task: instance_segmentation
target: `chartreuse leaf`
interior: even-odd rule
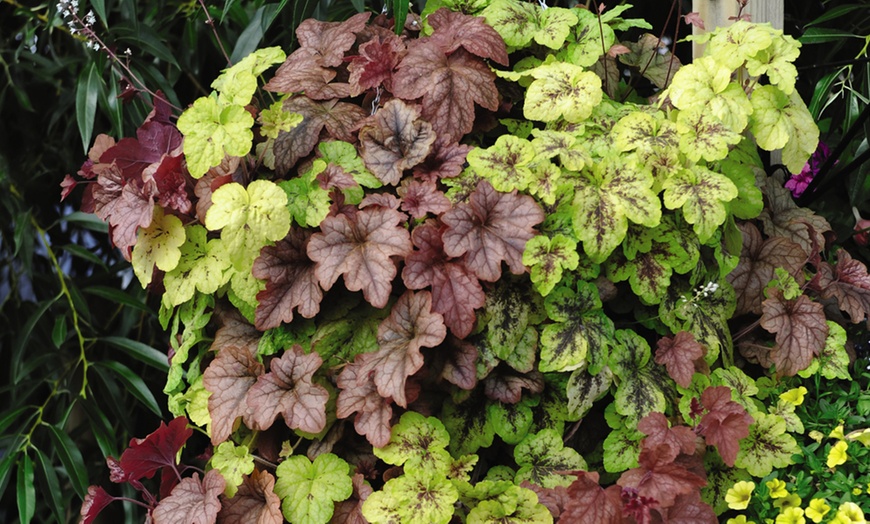
[[[756,182],[755,174],[751,166],[726,158],[720,162],[716,171],[726,175],[738,189],[738,196],[733,200],[729,202],[729,208],[733,216],[739,219],[746,220],[758,217],[763,209],[762,193]]]
[[[613,28],[605,23],[600,23],[598,16],[590,10],[580,9],[575,10],[579,20],[574,30],[575,36],[569,44],[565,53],[564,59],[573,64],[583,67],[590,67],[598,62],[599,58],[617,41]]]
[[[510,192],[514,190],[524,191],[534,179],[534,174],[530,166],[536,156],[536,150],[529,141],[507,134],[499,137],[494,145],[486,149],[476,148],[470,151],[466,157],[466,161],[476,174],[490,181],[495,189],[502,192]]]
[[[581,122],[590,116],[594,107],[600,102],[602,97],[601,80],[596,74],[579,66],[562,62],[542,65],[526,72],[535,79],[528,87],[524,104],[524,115],[527,119],[549,122],[562,118],[568,122]]]
[[[800,43],[792,37],[784,34],[780,31],[776,31],[771,41],[771,45],[759,51],[747,59],[746,64],[747,71],[753,76],[759,76],[766,75],[771,84],[777,85],[783,92],[789,95],[794,91],[794,87],[797,76],[797,70],[793,62],[799,55]]]
[[[569,486],[575,478],[557,472],[571,471],[580,469],[585,470],[587,466],[585,461],[575,449],[564,447],[561,435],[554,430],[544,429],[533,435],[528,435],[514,448],[514,457],[519,469],[514,480],[518,484],[525,480],[546,488],[553,488],[557,486]]]
[[[569,398],[567,391],[569,377],[562,373],[550,373],[545,375],[545,389],[537,396],[539,400],[532,410],[533,420],[528,433],[535,433],[543,429],[553,429],[563,435],[566,422],[575,422],[583,417],[568,408]]]
[[[311,346],[324,360],[323,368],[331,369],[353,361],[357,354],[373,352],[378,349],[377,336],[378,327],[386,311],[379,311],[365,305],[333,320],[319,322],[315,331],[311,337]]]
[[[582,170],[584,166],[592,163],[591,157],[577,134],[571,132],[540,129],[533,129],[529,132],[535,137],[531,142],[537,154],[536,163],[541,164],[541,159],[550,159],[558,155],[561,166],[568,170],[577,171]],[[551,205],[555,202],[546,202]]]
[[[649,227],[658,226],[661,216],[661,206],[658,196],[652,191],[653,177],[649,170],[634,161],[614,155],[609,155],[575,178],[575,187],[573,225],[575,234],[583,243],[584,250],[593,262],[601,264],[622,241],[628,228],[628,220]]]
[[[695,60],[690,64],[682,66],[675,74],[672,82],[667,92],[673,105],[679,109],[684,110],[696,106],[704,106],[712,100],[716,94],[723,92],[728,86],[733,68],[730,68],[709,55]]]
[[[756,477],[763,477],[771,473],[774,468],[783,468],[793,463],[792,456],[801,452],[794,438],[786,432],[786,422],[781,416],[757,412],[752,415],[754,422],[749,429],[750,435],[740,441],[740,449],[735,462],[735,467],[744,468],[752,475]]]
[[[709,365],[716,361],[721,351],[726,366],[733,363],[731,355],[733,349],[730,329],[727,322],[731,317],[736,307],[735,293],[733,287],[724,280],[706,282],[692,289],[690,283],[682,279],[677,283],[672,283],[668,295],[659,305],[660,320],[674,332],[687,331],[693,334],[696,340],[707,347],[705,358]]]
[[[594,403],[609,392],[613,381],[613,376],[609,367],[603,367],[596,375],[592,375],[585,369],[577,369],[570,374],[566,387],[568,415],[578,419],[584,417],[592,408]]]
[[[450,444],[451,455],[457,457],[473,453],[479,449],[491,446],[494,438],[494,429],[487,413],[487,399],[479,388],[461,403],[445,402],[442,407],[441,420],[451,437]]]
[[[605,439],[603,445],[603,464],[606,471],[612,473],[616,473],[637,467],[641,444],[644,435],[635,429],[628,427],[628,421],[612,429]]]
[[[588,366],[596,373],[601,369],[614,329],[612,321],[604,314],[597,287],[593,283],[578,281],[575,287],[560,286],[546,297],[545,306],[548,316],[554,323],[546,325],[542,331],[539,370],[543,372],[560,371],[570,371]],[[589,355],[590,350],[594,350],[596,355]]]
[[[257,120],[261,124],[260,133],[268,139],[273,139],[277,138],[280,132],[288,132],[303,121],[302,115],[288,111],[283,108],[285,97],[281,97],[280,99],[272,104],[266,109],[262,110]]]
[[[178,417],[182,414],[183,406],[175,403],[182,401],[181,394],[185,390],[184,377],[185,366],[188,362],[190,349],[206,338],[205,328],[211,318],[214,301],[213,295],[197,294],[194,299],[183,304],[179,307],[173,321],[172,331],[174,335],[170,338],[170,343],[174,351],[167,376],[167,380],[163,391],[169,396],[169,403],[170,411]],[[176,336],[181,324],[185,327],[180,336]],[[189,376],[188,380],[195,378]],[[188,368],[193,369],[193,364]]]
[[[632,111],[617,121],[611,130],[610,135],[617,150],[624,152],[635,150],[640,154],[642,158],[647,158],[657,151],[667,149],[677,149],[679,136],[675,124],[665,118],[663,113],[657,111],[654,115],[644,111]]]
[[[353,486],[348,463],[332,453],[318,455],[313,464],[306,456],[290,456],[276,468],[277,479],[273,490],[282,500],[282,512],[285,518],[295,524],[326,524],[333,516],[334,502],[346,500],[352,495]]]
[[[254,457],[251,455],[247,446],[243,445],[236,446],[232,441],[225,441],[216,448],[210,464],[213,469],[219,470],[226,482],[224,493],[226,496],[232,498],[236,494],[238,487],[243,481],[243,475],[248,475],[252,473],[254,469]]]
[[[542,312],[539,304],[530,288],[520,285],[516,282],[502,281],[486,296],[485,312],[487,320],[486,340],[488,348],[493,354],[516,370],[522,372],[531,371],[534,365],[538,334],[533,326],[542,320]]]
[[[215,293],[217,289],[227,282],[230,276],[230,253],[226,252],[223,241],[219,239],[208,240],[206,227],[196,224],[191,224],[185,228],[187,241],[180,247],[181,255],[178,265],[164,276],[165,291],[163,297],[164,303],[173,306],[177,306],[191,299],[196,291],[207,295]]]
[[[186,403],[185,409],[190,420],[199,427],[205,428],[208,435],[211,435],[210,424],[211,426],[211,418],[208,409],[208,399],[211,394],[204,386],[202,376],[194,380],[183,396],[183,399]]]
[[[740,369],[734,366],[730,366],[726,368],[718,368],[713,371],[709,385],[716,386],[728,386],[731,390],[733,400],[745,408],[750,414],[759,410],[752,399],[759,391],[753,379],[747,375]]]
[[[850,358],[845,348],[846,344],[846,332],[840,325],[832,321],[827,320],[828,332],[824,347],[818,357],[814,357],[812,363],[805,369],[797,373],[802,377],[808,378],[818,372],[827,379],[831,380],[836,379],[847,380],[851,377],[849,369]]]
[[[741,141],[741,135],[731,130],[705,108],[694,106],[680,112],[677,118],[676,127],[679,134],[679,149],[691,162],[698,162],[701,158],[710,162],[720,160],[726,157],[729,151],[729,146],[737,144]]]
[[[556,7],[544,9],[536,5],[516,0],[493,0],[480,15],[486,18],[487,23],[495,29],[510,47],[519,48],[526,47],[533,40],[537,43],[553,49],[560,49],[570,33],[571,27],[577,23],[577,17],[572,10]]]
[[[221,230],[221,237],[236,269],[240,270],[259,254],[260,249],[272,241],[278,241],[285,237],[290,228],[290,214],[287,207],[288,200],[284,191],[273,182],[266,180],[255,180],[246,188],[234,182],[223,185],[212,194],[212,205],[205,216],[205,226],[212,231]]]
[[[533,413],[532,408],[540,402],[540,397],[530,396],[524,396],[517,404],[507,404],[497,401],[490,403],[487,407],[487,414],[497,435],[506,443],[511,445],[519,443],[528,433],[533,421]]]
[[[724,90],[716,94],[709,102],[706,109],[709,113],[733,132],[738,133],[742,133],[745,129],[749,121],[749,118],[753,111],[752,105],[743,88],[737,83],[732,81]]]
[[[651,359],[651,352],[648,341],[632,330],[616,330],[608,365],[614,374],[614,381],[617,385],[614,395],[616,412],[626,417],[632,427],[642,418],[650,412],[664,412],[667,405],[665,393],[674,384],[662,366],[656,366]]]
[[[372,449],[375,455],[389,464],[404,466],[406,471],[415,470],[422,470],[445,473],[453,461],[446,449],[450,439],[448,434],[441,421],[434,417],[425,417],[418,413],[409,411],[403,414],[398,424],[392,426],[390,442],[385,447]]]
[[[775,32],[769,24],[754,24],[739,19],[726,27],[718,28],[714,31],[698,37],[688,37],[692,40],[701,43],[708,41],[705,51],[706,55],[722,64],[733,71],[743,64],[747,59],[770,46]]]
[[[244,106],[250,102],[257,88],[257,77],[273,65],[285,61],[286,55],[280,47],[269,47],[256,50],[229,68],[225,70],[212,82],[211,87],[219,92],[218,101],[222,104]]]
[[[290,212],[295,222],[304,227],[317,227],[329,213],[330,199],[329,192],[321,187],[316,178],[319,174],[326,170],[327,164],[322,160],[315,160],[310,170],[298,177],[277,183],[285,191]]]
[[[694,165],[678,170],[663,183],[665,206],[669,209],[681,208],[686,221],[693,224],[695,232],[702,243],[711,238],[715,231],[727,219],[726,203],[737,197],[738,189],[728,177],[710,170],[700,165]]]
[[[519,524],[551,524],[554,520],[548,509],[538,502],[538,497],[532,490],[514,485],[509,485],[505,490],[494,498],[482,500],[470,511],[466,520],[467,524],[500,524],[504,523]]]
[[[189,172],[195,178],[199,178],[211,168],[220,164],[225,155],[240,157],[246,155],[251,149],[253,138],[252,128],[254,121],[250,113],[241,105],[226,105],[219,102],[216,96],[198,98],[178,119],[177,126],[184,136],[183,149]]]
[[[547,296],[562,278],[563,270],[575,270],[579,263],[579,258],[576,241],[562,234],[556,234],[552,238],[542,235],[534,237],[526,243],[523,255],[523,264],[530,267],[530,278],[536,290],[543,296]]]
[[[454,513],[454,504],[459,498],[459,493],[453,483],[440,473],[427,470],[406,470],[405,475],[391,479],[384,485],[382,490],[371,493],[362,506],[362,514],[369,522],[378,523],[427,524],[448,524]]]
[[[799,94],[793,91],[789,96],[775,86],[768,85],[756,88],[752,94],[753,113],[750,122],[750,130],[761,148],[770,151],[783,148],[783,161],[792,173],[799,173],[809,157],[815,150],[818,144],[819,130]]]
[[[132,267],[143,288],[151,282],[154,266],[163,271],[171,271],[178,265],[181,255],[180,246],[185,242],[185,232],[181,221],[177,216],[165,214],[161,206],[155,206],[152,221],[148,228],[140,228],[137,233],[137,243],[133,246],[132,257]]]
[[[344,171],[351,175],[357,183],[361,186],[372,189],[376,189],[382,187],[383,183],[365,167],[363,160],[359,156],[356,147],[348,142],[338,141],[328,141],[319,143],[318,148],[323,160],[341,167]]]

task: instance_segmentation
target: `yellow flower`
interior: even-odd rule
[[[729,489],[726,493],[725,499],[729,508],[737,510],[742,510],[747,508],[753,491],[756,486],[754,482],[740,481],[735,483],[733,487]]]
[[[815,441],[819,443],[821,443],[822,439],[824,438],[824,434],[816,430],[813,430],[809,432],[808,436]]]
[[[802,404],[804,400],[804,396],[808,391],[805,387],[801,386],[801,387],[791,389],[779,395],[780,399],[793,405],[794,406],[798,406]]]
[[[787,508],[794,507],[800,507],[802,503],[801,498],[796,494],[788,494],[787,496],[780,498],[773,503],[774,506],[783,510]]]
[[[737,515],[739,516],[733,518],[729,518],[726,522],[726,524],[755,524],[754,521],[747,521],[745,515]]]
[[[831,510],[830,506],[826,504],[825,500],[816,498],[811,500],[805,512],[806,516],[810,518],[815,523],[820,523],[826,514]]]
[[[770,498],[782,498],[788,495],[785,482],[779,479],[774,479],[765,483],[769,491]]]
[[[856,496],[861,494],[863,490],[862,489],[861,487],[854,487],[852,490],[852,494]]]
[[[831,438],[836,438],[842,441],[845,437],[844,432],[844,427],[842,423],[834,429],[828,436]]]
[[[775,519],[775,524],[805,524],[806,521],[804,517],[804,513],[802,509],[798,507],[789,507],[782,511]]]
[[[843,524],[867,524],[863,512],[859,506],[853,502],[846,502],[841,504],[833,521],[831,521]]]
[[[846,462],[848,456],[846,451],[848,447],[847,441],[840,440],[833,446],[829,452],[826,463],[829,468],[833,468]]]

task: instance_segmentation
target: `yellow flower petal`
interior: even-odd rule
[[[829,468],[833,468],[846,462],[848,457],[847,452],[848,445],[846,441],[840,440],[833,446],[829,452],[826,463]]]

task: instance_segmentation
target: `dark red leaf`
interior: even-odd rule
[[[690,332],[682,331],[676,334],[674,338],[664,337],[658,340],[655,358],[657,364],[666,366],[668,373],[679,386],[686,388],[690,386],[695,369],[694,361],[704,355],[704,348]]]
[[[161,161],[146,167],[142,175],[144,180],[153,179],[156,185],[156,192],[157,204],[166,209],[174,210],[181,214],[187,214],[192,207],[187,188],[186,170],[184,166],[184,156],[178,156],[164,156]]]
[[[440,137],[435,140],[431,153],[424,161],[413,168],[413,174],[416,178],[426,181],[436,181],[442,178],[450,178],[458,176],[461,172],[465,163],[467,154],[473,147],[468,145],[449,142]]]
[[[203,385],[211,394],[208,400],[208,408],[212,422],[212,431],[211,438],[212,444],[216,445],[226,440],[232,432],[237,417],[243,417],[249,427],[254,424],[250,421],[255,411],[245,402],[248,392],[264,372],[264,366],[256,359],[256,346],[234,346],[230,345],[221,347],[216,358],[212,361],[203,373]]]
[[[127,179],[131,179],[141,177],[142,173],[149,165],[160,162],[164,156],[177,156],[181,154],[182,135],[174,125],[165,124],[157,121],[147,122],[137,129],[137,138],[124,138],[112,147],[106,150],[99,158],[100,163],[108,164],[115,163]]]
[[[268,472],[255,469],[250,476],[245,476],[235,495],[231,498],[222,497],[222,507],[217,517],[217,524],[280,524],[285,521],[281,512],[280,499],[274,492],[275,478]]]
[[[119,465],[124,474],[124,481],[137,480],[144,478],[152,478],[157,471],[164,467],[173,467],[177,465],[176,458],[178,453],[192,434],[193,430],[187,427],[187,418],[178,416],[167,425],[161,421],[159,428],[143,439],[131,439],[128,449],[123,452],[120,458]]]
[[[867,271],[867,267],[861,262],[853,259],[849,253],[842,249],[837,252],[838,263],[833,268],[828,263],[822,263],[819,268],[820,277],[818,282],[823,299],[836,298],[841,309],[848,314],[854,323],[860,322],[870,315],[870,276]]]
[[[255,260],[252,271],[255,277],[266,281],[266,288],[257,295],[258,305],[255,315],[256,326],[258,330],[264,331],[292,321],[294,308],[305,318],[313,318],[319,311],[323,293],[314,272],[315,264],[307,255],[307,248],[312,232],[293,227],[284,239],[272,246],[268,246],[262,249],[259,257]]]
[[[741,405],[731,400],[731,389],[725,386],[709,387],[702,393],[701,403],[707,412],[701,419],[699,426],[699,433],[705,437],[707,444],[715,446],[726,465],[733,466],[739,450],[739,441],[749,435],[749,426],[755,421]]]
[[[83,502],[80,512],[81,519],[79,524],[91,524],[105,507],[115,500],[101,487],[93,485],[88,487],[88,492]]]
[[[358,94],[366,90],[375,88],[382,85],[389,91],[393,90],[391,80],[393,71],[406,51],[405,43],[394,33],[388,33],[384,35],[378,35],[359,46],[359,55],[351,57],[348,67],[350,74],[348,82],[351,86],[353,94]]]
[[[221,506],[219,497],[225,488],[225,481],[218,469],[212,469],[206,473],[201,482],[198,473],[194,473],[192,477],[185,478],[172,490],[172,494],[161,501],[153,511],[152,515],[154,524],[214,524]]]
[[[491,26],[487,25],[482,17],[468,15],[451,11],[445,8],[441,8],[428,16],[427,22],[435,30],[429,40],[436,43],[447,55],[462,47],[470,53],[482,58],[488,58],[504,66],[508,65],[509,61],[505,43],[501,37]]]
[[[544,213],[535,201],[529,196],[513,193],[499,193],[486,181],[481,181],[467,203],[461,203],[443,215],[442,220],[448,229],[443,233],[444,252],[451,257],[465,256],[465,265],[482,280],[493,282],[501,277],[501,261],[507,262],[512,274],[522,274],[526,271],[521,259],[526,242],[535,235],[533,226],[543,221]]]

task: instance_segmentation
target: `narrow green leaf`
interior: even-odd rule
[[[89,420],[93,435],[101,451],[104,456],[119,456],[119,450],[115,438],[115,431],[107,416],[93,400],[93,396],[89,396],[89,399],[78,403],[84,410]]]
[[[16,462],[18,456],[17,452],[10,452],[0,460],[0,499],[2,499],[12,471],[12,467]],[[11,446],[7,449],[17,449],[17,446]]]
[[[103,23],[104,26],[108,26],[108,20],[106,14],[105,0],[90,0],[90,3],[94,11]]]
[[[16,498],[18,507],[19,519],[22,524],[26,524],[32,521],[35,511],[35,494],[33,464],[29,456],[25,453],[18,465]]]
[[[864,4],[848,4],[834,7],[808,23],[804,27],[806,28],[820,24],[846,15],[857,10],[864,10],[868,7]]]
[[[356,11],[359,13],[361,13],[365,11],[365,0],[351,0],[351,3]]]
[[[93,365],[98,369],[104,368],[115,373],[130,393],[146,407],[158,416],[162,417],[161,409],[153,394],[141,378],[127,367],[120,363],[113,361],[101,361]]]
[[[80,225],[85,228],[98,233],[107,234],[108,232],[108,224],[100,219],[95,215],[78,211],[68,214],[59,220]]]
[[[820,114],[829,103],[829,99],[828,95],[832,86],[839,75],[839,70],[835,70],[822,78],[817,82],[808,108],[815,121],[818,121]]]
[[[89,150],[91,140],[99,93],[101,85],[101,79],[96,66],[96,62],[92,62],[82,70],[77,83],[76,92],[76,118],[85,153]]]
[[[36,462],[38,466],[37,472],[42,473],[37,477],[41,483],[41,493],[46,494],[43,498],[48,504],[56,521],[59,523],[65,522],[65,512],[59,480],[51,462],[40,449],[34,448],[36,456]]]
[[[66,318],[67,317],[63,316],[56,317],[54,326],[51,333],[52,342],[56,348],[59,348],[66,339],[67,333],[67,329]]]
[[[6,429],[12,425],[23,413],[27,411],[31,407],[25,406],[21,406],[16,409],[9,411],[4,412],[0,418],[0,434],[5,434]],[[19,427],[24,426],[23,422]]]
[[[225,0],[221,15],[220,22],[222,24],[227,14],[230,10],[235,2],[235,0]]]
[[[800,44],[817,44],[838,41],[844,38],[864,38],[851,32],[830,28],[808,28],[799,39]]]
[[[30,336],[36,324],[50,307],[61,295],[58,295],[39,304],[36,309],[27,320],[19,332],[18,336],[13,347],[12,358],[12,371],[11,376],[13,384],[18,384],[23,376],[19,374],[21,369],[20,365],[23,361],[23,352],[30,338]]]
[[[397,34],[401,34],[404,28],[405,22],[409,13],[410,5],[409,0],[391,0],[392,11],[395,21],[394,29]]]
[[[126,44],[135,46],[147,53],[160,60],[172,65],[176,68],[180,67],[172,51],[167,45],[163,43],[163,37],[157,33],[155,29],[146,24],[139,24],[134,27],[127,25],[117,25],[113,26],[113,30],[118,36],[118,42],[125,42]],[[125,48],[119,44],[122,53]],[[137,49],[133,49],[134,54]]]
[[[275,17],[278,11],[276,4],[266,4],[258,9],[252,17],[248,25],[242,32],[237,41],[230,58],[232,63],[236,63],[252,52],[257,48]]]
[[[84,247],[73,244],[69,244],[62,246],[62,249],[67,252],[90,263],[101,267],[107,270],[107,267],[102,259],[91,251]]]
[[[73,488],[79,497],[83,499],[87,495],[87,491],[89,484],[88,476],[81,452],[73,440],[65,433],[54,426],[49,426],[50,435],[56,451],[65,469]]]
[[[100,339],[121,349],[132,357],[162,372],[167,372],[169,368],[167,354],[140,342],[125,337],[109,336]]]
[[[85,293],[98,296],[124,305],[154,316],[154,312],[144,303],[127,292],[122,291],[118,289],[106,286],[90,286],[84,289]]]

